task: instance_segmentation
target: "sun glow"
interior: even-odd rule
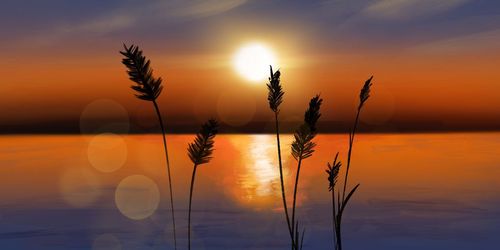
[[[262,44],[256,43],[252,43],[244,46],[237,51],[234,57],[234,66],[237,72],[246,79],[255,82],[260,81],[266,79],[269,75],[269,65],[275,66],[277,62],[276,63],[276,58],[272,50]]]

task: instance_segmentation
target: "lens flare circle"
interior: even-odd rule
[[[217,103],[217,114],[221,121],[234,127],[237,127],[245,125],[250,122],[253,118],[256,112],[256,104],[255,97],[243,91],[239,90],[234,90],[223,92],[219,97]]]
[[[87,105],[82,112],[80,116],[80,130],[82,134],[109,133],[115,133],[119,134],[124,133],[128,133],[130,128],[129,116],[127,110],[119,103],[110,99],[97,99]]]
[[[87,150],[87,156],[90,164],[98,170],[102,172],[108,173],[116,171],[124,165],[127,159],[127,146],[125,140],[120,136],[115,134],[109,133],[105,133],[94,136],[89,143]]]
[[[141,220],[149,217],[155,212],[159,205],[160,197],[159,189],[156,183],[148,177],[141,175],[131,175],[121,181],[115,191],[115,202],[117,207],[122,214],[127,217],[134,220]]]
[[[97,200],[101,193],[101,186],[99,181],[97,177],[90,169],[82,167],[73,166],[67,168],[60,177],[59,182],[59,187],[60,193],[63,199],[67,204],[77,208],[81,208],[90,206]]]

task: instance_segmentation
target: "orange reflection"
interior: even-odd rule
[[[281,193],[276,146],[276,141],[274,135],[240,135],[236,136],[231,136],[229,140],[231,144],[240,153],[241,165],[236,167],[240,169],[235,177],[234,185],[230,187],[232,196],[242,204],[256,208],[271,208],[281,203]],[[287,135],[281,137],[282,155],[283,166],[286,166],[290,160],[289,153],[289,145],[291,141],[291,137]],[[285,167],[283,175],[288,176],[289,170]]]
[[[456,133],[452,134],[362,134],[356,137],[350,174],[351,184],[361,183],[360,190],[354,198],[355,202],[369,202],[374,199],[447,199],[468,202],[477,202],[498,198],[499,176],[500,133]],[[114,190],[122,179],[130,175],[144,175],[156,182],[160,192],[162,207],[168,202],[167,182],[160,135],[144,135],[122,136],[130,151],[123,167],[110,174],[98,171],[88,162],[87,147],[91,136],[74,136],[0,136],[0,176],[4,176],[0,193],[7,203],[31,202],[34,197],[44,197],[40,204],[50,205],[56,200],[61,200],[60,180],[64,179],[67,168],[81,167],[91,175],[103,190],[98,199],[112,201],[114,193],[105,190]],[[216,139],[216,149],[213,160],[208,164],[202,166],[196,185],[196,200],[201,203],[199,207],[219,204],[226,206],[241,206],[253,209],[271,210],[282,208],[275,139],[275,135],[219,135]],[[340,150],[340,159],[345,162],[348,135],[319,135],[316,139],[318,146],[313,156],[304,161],[299,186],[298,207],[330,202],[325,171],[327,161],[331,161],[336,151]],[[180,207],[186,203],[192,166],[186,154],[186,144],[193,139],[193,135],[169,135],[169,149],[171,154],[175,197]],[[291,135],[282,135],[281,142],[287,192],[290,201],[295,173],[295,162],[290,155]],[[94,202],[92,206],[102,206],[113,203]]]

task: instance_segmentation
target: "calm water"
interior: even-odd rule
[[[161,138],[157,135],[120,136],[108,134],[95,136],[0,136],[0,249],[171,249],[172,242],[168,192]],[[345,216],[344,239],[346,249],[498,249],[500,242],[500,133],[468,133],[462,134],[402,134],[359,135],[355,144],[351,172],[351,183],[360,182],[361,186]],[[193,221],[194,249],[287,249],[286,223],[282,213],[274,137],[270,135],[221,135],[216,140],[216,151],[212,162],[199,168],[194,197]],[[322,135],[317,138],[318,145],[317,152],[303,163],[298,199],[298,218],[306,228],[305,249],[332,249],[330,200],[324,168],[338,150],[344,160],[348,135]],[[175,199],[180,250],[186,248],[187,197],[192,166],[185,152],[187,143],[193,139],[192,135],[168,136],[173,170]],[[283,138],[287,185],[290,195],[295,163],[289,152],[290,135]]]

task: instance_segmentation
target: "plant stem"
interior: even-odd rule
[[[336,238],[336,244],[337,250],[341,250],[342,246],[341,239],[341,219],[342,213],[340,196],[340,192],[338,192],[337,195],[337,211],[335,228]]]
[[[192,200],[194,185],[195,178],[197,167],[199,165],[195,164],[193,168],[192,179],[191,177],[190,194],[189,200],[188,215],[188,249],[190,250],[191,248],[191,214]]]
[[[275,112],[275,116],[276,136],[278,152],[278,157],[279,167],[282,196],[283,204],[287,223],[288,229],[292,240],[293,242],[293,234],[290,222],[287,205],[286,199],[284,182],[283,171],[281,153],[280,140],[279,133],[278,112]]]
[[[343,190],[342,195],[342,202],[344,202],[346,189],[347,184],[351,158],[352,151],[355,133],[357,128],[359,117],[361,109],[361,106],[359,106],[357,112],[353,128],[352,132],[350,133],[349,140],[349,145],[347,162],[346,171],[344,182]]]
[[[359,106],[357,112],[355,120],[352,131],[349,135],[349,145],[347,162],[346,171],[343,188],[342,196],[342,200],[339,201],[339,207],[344,207],[345,203],[345,197],[346,189],[348,181],[348,177],[353,146],[354,138],[356,131],[359,119],[360,112],[361,110],[361,106]],[[341,226],[342,212],[339,208],[339,212],[338,210],[339,215],[336,219],[336,234],[337,246],[337,250],[342,250],[341,230]]]
[[[337,246],[337,250],[342,250],[342,246],[341,233],[341,221],[340,223],[341,218],[337,218],[336,234]]]
[[[296,198],[296,196],[298,187],[298,183],[300,174],[300,170],[301,166],[302,158],[299,158],[297,169],[296,178],[294,186],[293,204],[292,211],[292,218],[291,222],[293,226],[295,222]],[[295,232],[295,228],[292,228],[292,233]]]
[[[330,192],[332,192],[332,227],[332,231],[334,243],[334,249],[337,249],[336,234],[336,216],[335,199],[335,189],[334,189]]]
[[[174,209],[173,193],[172,184],[171,173],[169,159],[165,130],[159,107],[155,100],[152,100],[157,115],[158,117],[162,133],[163,141],[164,148],[166,161],[169,186],[170,200],[171,208],[171,212],[173,228],[174,245],[174,249],[177,249],[176,234],[175,214]]]

